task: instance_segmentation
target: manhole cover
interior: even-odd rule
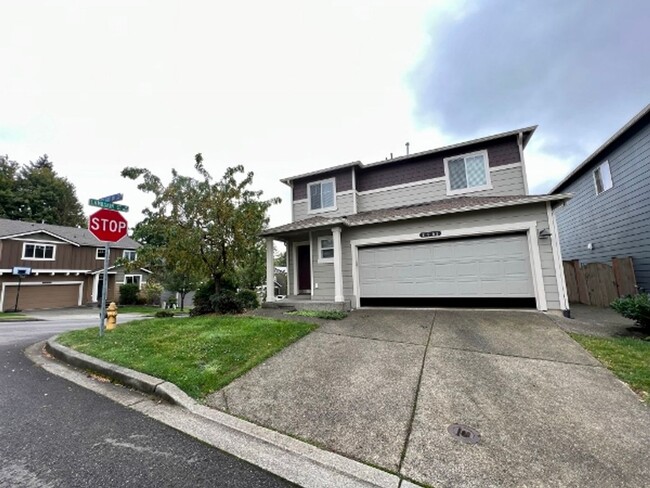
[[[465,425],[459,424],[451,424],[447,429],[450,434],[465,443],[472,444],[477,444],[480,440],[480,434],[475,430]]]

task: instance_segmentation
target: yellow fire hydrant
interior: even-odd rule
[[[107,309],[106,316],[107,317],[106,324],[106,329],[111,330],[115,328],[117,323],[118,308],[115,303],[116,302],[111,302]]]

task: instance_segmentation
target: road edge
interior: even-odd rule
[[[26,356],[37,365],[56,375],[90,389],[130,408],[137,410],[182,432],[296,484],[306,487],[397,488],[406,481],[396,475],[314,446],[310,444],[200,404],[181,390],[173,383],[101,360],[59,344],[57,334],[46,341],[29,346],[25,351]],[[74,368],[91,371],[113,379],[140,392],[134,397],[126,399],[124,389],[108,384],[90,385],[88,375]],[[43,354],[43,349],[55,359],[50,358]],[[161,400],[151,402],[152,395]]]

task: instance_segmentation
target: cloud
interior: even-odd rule
[[[523,1],[490,0],[465,9],[462,14],[439,16],[431,23],[429,48],[411,74],[410,80],[415,93],[417,121],[422,126],[437,126],[443,133],[461,138],[467,138],[539,123],[539,129],[528,150],[528,164],[541,166],[529,171],[533,190],[547,188],[598,146],[650,101],[650,45],[648,41],[647,20],[650,16],[650,3],[644,0],[613,1],[561,0]],[[542,164],[553,168],[553,173],[543,171]]]

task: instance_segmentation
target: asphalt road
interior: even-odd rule
[[[23,350],[28,346],[63,330],[89,326],[87,319],[59,319],[42,322],[0,323],[0,487],[48,488],[53,487],[185,487],[280,487],[295,486],[256,467],[200,442],[121,405],[40,369],[24,356]]]

